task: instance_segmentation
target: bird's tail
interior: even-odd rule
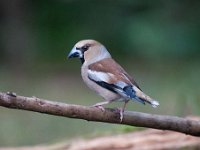
[[[150,104],[151,106],[155,108],[159,106],[159,102],[153,99],[148,96],[146,96],[145,100],[144,98],[136,97],[136,99],[139,99],[145,103],[145,102]],[[149,98],[150,98],[150,99],[149,100]]]
[[[123,90],[127,92],[126,93],[130,98],[135,100],[143,104],[147,103],[151,105],[152,107],[157,108],[155,107],[159,106],[159,102],[153,99],[144,93],[139,89],[138,88],[133,86],[134,87],[130,86],[124,87],[127,88]]]
[[[150,104],[152,107],[157,108],[155,107],[159,106],[159,102],[153,99],[141,91],[140,90],[135,93],[136,97],[136,99],[139,99],[145,102]]]

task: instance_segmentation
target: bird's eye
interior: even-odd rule
[[[83,52],[87,51],[90,46],[91,45],[85,45],[81,47],[81,48]]]

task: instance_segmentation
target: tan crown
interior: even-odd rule
[[[111,57],[109,53],[105,47],[100,43],[97,41],[90,39],[86,40],[82,40],[75,44],[75,47],[80,48],[86,45],[90,45],[89,46],[88,50],[84,52],[84,58],[86,63],[93,63],[97,61],[101,60],[105,58],[109,58]]]
[[[88,40],[82,40],[76,43],[75,46],[76,47],[80,48],[81,47],[87,44],[92,45],[90,46],[95,45],[102,45],[102,44],[96,41],[91,39],[86,39]]]

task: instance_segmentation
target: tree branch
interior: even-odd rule
[[[9,108],[26,110],[31,111],[43,113],[53,115],[66,117],[73,118],[81,119],[89,121],[105,122],[108,123],[122,124],[141,127],[145,127],[163,130],[170,130],[180,132],[191,135],[196,136],[200,136],[200,121],[190,120],[192,119],[183,118],[172,116],[157,115],[138,112],[129,111],[125,111],[122,123],[120,120],[120,115],[113,110],[115,109],[107,109],[103,111],[97,108],[84,106],[67,104],[63,103],[50,101],[33,97],[29,97],[19,96],[15,94],[11,93],[0,93],[0,106]]]

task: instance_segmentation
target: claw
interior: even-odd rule
[[[113,101],[102,101],[104,102],[97,103],[94,105],[93,106],[93,107],[99,108],[103,111],[105,111],[105,109],[102,105],[108,104],[112,102]]]
[[[122,122],[123,118],[124,109],[123,111],[121,108],[120,113],[120,124]]]
[[[94,105],[92,106],[100,109],[102,109],[100,110],[104,112],[105,110],[105,108],[103,106],[99,105]]]

